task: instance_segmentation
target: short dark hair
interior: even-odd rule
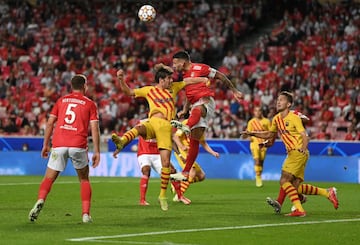
[[[291,92],[285,91],[281,91],[279,95],[285,95],[283,96],[287,97],[288,102],[292,104],[293,104],[293,94]]]
[[[80,90],[84,88],[84,84],[85,84],[87,80],[85,76],[81,74],[78,74],[74,76],[71,80],[71,84],[73,89],[76,90]]]
[[[155,77],[155,81],[158,83],[160,79],[163,79],[167,77],[167,76],[171,76],[173,74],[173,70],[172,68],[161,63],[154,65]]]
[[[173,55],[173,60],[174,58],[183,59],[187,61],[190,61],[190,56],[188,52],[184,50],[180,51],[179,51]]]

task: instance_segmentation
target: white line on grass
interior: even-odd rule
[[[195,232],[210,231],[232,230],[243,229],[248,229],[257,228],[272,227],[283,226],[316,224],[329,223],[353,222],[360,221],[360,217],[355,219],[347,219],[331,220],[313,221],[295,222],[281,223],[265,224],[249,225],[241,226],[219,227],[194,229],[175,230],[152,232],[140,233],[126,234],[107,236],[87,237],[79,238],[75,238],[65,239],[68,241],[79,242],[86,241],[99,242],[103,242],[102,238],[103,239],[122,238],[134,237],[147,236],[162,235],[166,234],[185,233]]]
[[[10,186],[27,185],[38,185],[41,183],[39,182],[21,182],[17,183],[0,183],[0,186]],[[125,183],[138,182],[138,180],[131,181],[131,180],[123,180],[118,181],[91,181],[91,183]],[[76,181],[57,181],[56,184],[77,184],[80,182]]]
[[[114,241],[96,240],[87,240],[87,242],[96,242],[116,244],[133,244],[150,245],[199,245],[197,244],[191,244],[179,243],[175,243],[167,241],[159,242],[140,242],[132,241],[120,240]]]

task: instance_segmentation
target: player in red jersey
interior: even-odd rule
[[[156,140],[157,139],[151,139],[145,140],[142,136],[139,137],[137,154],[139,166],[140,166],[142,174],[140,181],[140,200],[139,204],[143,206],[151,205],[146,201],[146,195],[149,179],[151,172],[151,168],[154,169],[161,177],[161,169],[162,167],[160,154]],[[176,192],[177,196],[177,200],[178,200],[187,205],[188,205],[192,202],[182,194],[180,187],[180,183],[176,181],[172,181],[172,185]],[[175,173],[176,171],[172,164],[170,164],[171,172]]]
[[[215,93],[206,83],[188,85],[185,89],[187,99],[187,103],[184,107],[183,111],[178,113],[179,117],[183,116],[188,110],[191,103],[192,107],[187,125],[184,125],[180,122],[176,120],[172,120],[172,124],[173,126],[182,130],[186,133],[190,133],[190,145],[185,167],[181,173],[171,175],[171,178],[178,180],[187,180],[189,172],[197,157],[199,150],[199,145],[200,139],[208,125],[210,118],[214,117],[215,105],[214,97]],[[235,99],[239,101],[243,98],[243,94],[237,90],[233,83],[222,73],[211,67],[205,64],[195,63],[191,63],[190,56],[186,51],[179,51],[173,55],[173,68],[177,71],[182,73],[184,78],[193,77],[207,77],[211,79],[218,79],[225,83],[233,92]]]
[[[94,146],[92,160],[92,165],[94,168],[98,166],[100,161],[100,137],[98,112],[96,104],[91,100],[85,96],[87,88],[87,78],[83,75],[75,75],[71,80],[73,92],[58,99],[51,112],[46,125],[43,146],[41,153],[42,157],[47,158],[50,151],[51,152],[44,178],[41,183],[38,193],[38,199],[33,208],[29,214],[29,221],[35,221],[43,207],[47,196],[54,182],[58,176],[65,168],[70,158],[79,178],[81,190],[82,210],[82,221],[85,223],[93,222],[90,215],[90,210],[92,189],[89,181],[88,148],[87,141],[89,124],[91,131],[93,144]],[[51,149],[50,140],[52,133],[52,149]]]

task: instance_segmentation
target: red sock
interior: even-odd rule
[[[180,187],[180,183],[182,182],[176,181],[172,181],[171,183],[173,186],[179,198],[180,197],[182,196],[181,188]]]
[[[142,201],[146,200],[146,194],[148,185],[149,177],[145,175],[143,175],[140,180],[140,200]]]
[[[280,205],[282,205],[285,199],[286,195],[286,194],[283,188],[281,186],[279,191],[277,200]]]
[[[190,129],[200,121],[201,116],[202,112],[200,107],[194,107],[191,111],[190,115],[188,119],[187,125],[188,125]]]
[[[188,173],[191,169],[198,155],[199,151],[199,140],[195,139],[191,137],[190,138],[189,149],[187,158],[186,159],[186,164],[183,170],[184,173]]]
[[[90,214],[90,209],[91,199],[92,191],[91,186],[89,182],[89,181],[84,180],[86,181],[81,181],[81,191],[82,209],[82,214]]]
[[[54,181],[52,179],[48,178],[44,178],[40,185],[38,195],[38,199],[41,199],[45,200],[47,196],[51,189],[52,185]]]

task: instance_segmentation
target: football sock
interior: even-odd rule
[[[126,146],[128,144],[138,136],[139,134],[138,130],[135,128],[133,128],[131,129],[125,133],[124,134],[120,139],[124,146]]]
[[[49,178],[44,178],[41,183],[39,189],[38,195],[38,199],[41,199],[46,200],[46,198],[51,189],[51,188],[53,184],[54,180],[53,180]]]
[[[187,125],[188,125],[190,129],[200,121],[201,116],[202,112],[200,107],[194,107],[191,111],[190,115],[188,119]]]
[[[299,212],[304,212],[304,210],[301,204],[297,191],[293,185],[289,182],[285,182],[282,186],[286,194],[290,199],[290,200]]]
[[[188,188],[190,184],[188,181],[182,181],[181,184],[181,192],[184,193],[185,193]]]
[[[254,169],[256,176],[260,176],[260,178],[262,173],[263,167],[262,166],[256,165],[255,164]]]
[[[140,180],[140,200],[146,200],[146,194],[148,186],[149,177],[145,175],[142,175],[141,179]]]
[[[328,193],[326,189],[313,186],[309,184],[303,184],[298,187],[298,192],[303,194],[310,195],[319,195],[323,196],[328,197]]]
[[[183,174],[184,173],[188,174],[194,163],[198,155],[199,149],[199,140],[195,139],[191,137],[190,136],[190,140],[188,154],[186,160],[186,164],[183,170]]]
[[[91,186],[89,181],[85,180],[83,181],[81,181],[81,191],[82,209],[82,214],[90,214],[90,210],[91,200],[92,191]]]
[[[172,181],[171,183],[173,186],[175,190],[178,197],[181,197],[182,195],[181,186],[179,185],[181,185],[179,181]]]
[[[170,168],[168,167],[162,167],[161,172],[161,188],[159,197],[164,198],[166,198],[166,192],[170,177]]]
[[[278,195],[277,200],[280,205],[282,205],[285,199],[286,195],[286,194],[283,188],[280,186],[279,192]]]

